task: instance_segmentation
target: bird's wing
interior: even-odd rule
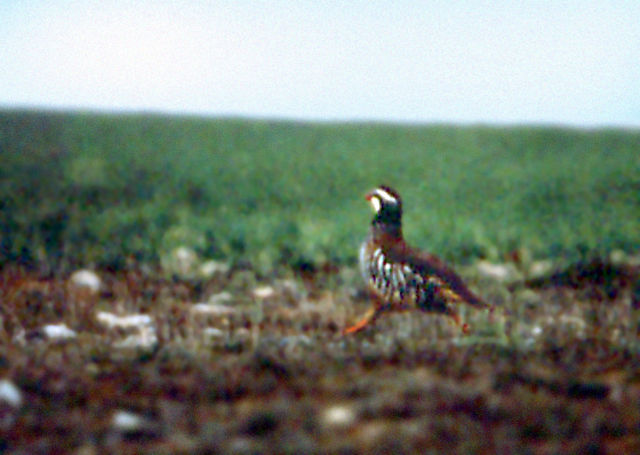
[[[472,305],[480,307],[490,307],[484,301],[470,290],[458,275],[437,256],[424,252],[414,250],[403,243],[394,245],[388,253],[389,259],[405,263],[412,269],[423,276],[433,276],[444,282],[448,287],[464,301]]]

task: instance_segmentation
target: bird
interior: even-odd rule
[[[402,220],[403,210],[401,197],[397,191],[386,185],[381,185],[366,194],[366,199],[374,210],[374,215],[368,236],[361,246],[359,253],[359,265],[369,293],[373,301],[373,306],[357,323],[343,330],[343,334],[352,334],[360,331],[373,324],[380,315],[388,311],[400,311],[416,308],[426,312],[445,314],[450,317],[465,334],[469,332],[469,324],[463,324],[457,310],[459,304],[465,303],[478,309],[491,309],[494,308],[470,290],[452,268],[435,255],[412,248],[404,240],[402,229]]]

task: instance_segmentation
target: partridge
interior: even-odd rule
[[[457,311],[458,304],[465,303],[478,309],[492,308],[469,289],[458,275],[437,256],[411,248],[404,240],[402,230],[402,202],[399,193],[387,186],[381,185],[365,195],[375,213],[367,239],[360,248],[359,261],[362,274],[373,300],[373,306],[360,321],[344,330],[345,334],[355,333],[370,325],[385,311],[397,311],[416,308],[426,312],[440,313],[450,316],[465,334],[469,331],[469,325],[462,323]]]

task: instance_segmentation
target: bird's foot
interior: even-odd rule
[[[343,335],[348,335],[356,333],[362,330],[366,327],[367,323],[362,324],[361,321],[360,322],[352,326],[345,328],[342,332]]]
[[[470,332],[471,326],[467,323],[463,323],[460,317],[457,313],[452,313],[454,314],[450,314],[451,318],[460,329],[464,335],[468,335]]]

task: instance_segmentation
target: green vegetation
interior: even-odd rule
[[[640,131],[612,130],[577,130],[538,127],[416,126],[370,124],[328,124],[138,115],[123,116],[70,113],[0,111],[0,262],[19,261],[61,265],[89,264],[119,266],[128,258],[155,262],[164,251],[179,244],[193,248],[204,257],[248,261],[264,271],[278,264],[353,263],[359,242],[366,233],[370,212],[361,198],[367,190],[383,181],[396,187],[405,197],[407,238],[413,243],[460,262],[475,257],[498,258],[515,249],[525,249],[535,256],[576,259],[618,249],[637,252],[640,234]]]

